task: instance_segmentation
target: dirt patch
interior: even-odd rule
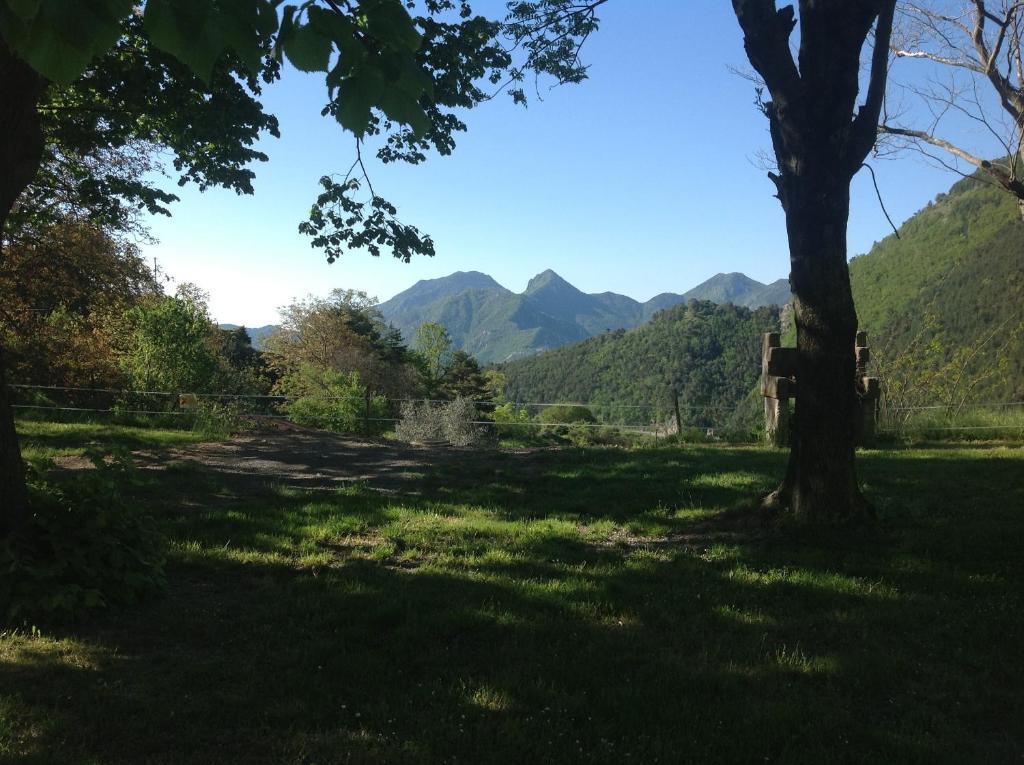
[[[383,492],[419,493],[420,483],[434,471],[455,466],[460,474],[469,475],[492,464],[498,457],[498,451],[433,445],[418,446],[391,440],[347,437],[283,423],[261,424],[260,430],[239,435],[229,440],[166,450],[133,452],[134,463],[143,470],[179,469],[186,473],[190,468],[215,475],[221,484],[244,493],[270,485],[309,489],[333,489],[358,484]],[[92,461],[82,456],[58,456],[53,461],[59,469],[71,471],[94,468]]]

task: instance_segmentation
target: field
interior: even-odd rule
[[[168,594],[139,608],[61,631],[20,631],[0,636],[0,759],[24,763],[785,762],[1015,762],[1024,756],[1024,555],[1024,447],[983,443],[861,453],[861,477],[881,516],[877,530],[855,534],[769,529],[739,521],[732,509],[773,483],[784,454],[752,447],[701,446],[642,449],[431,450],[330,438],[316,443],[297,433],[256,434],[245,441],[199,447],[196,436],[173,431],[25,422],[22,434],[30,455],[59,457],[69,469],[88,441],[142,450],[134,504],[155,513],[169,539]]]

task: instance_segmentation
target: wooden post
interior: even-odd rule
[[[675,416],[676,429],[677,438],[681,439],[682,433],[682,423],[679,402],[679,395],[677,390],[673,389],[674,416]]]
[[[861,408],[861,415],[858,422],[857,444],[861,446],[869,446],[873,444],[876,436],[878,411],[880,399],[880,382],[878,378],[868,376],[867,368],[870,361],[870,351],[867,332],[859,331],[856,336],[856,385]]]
[[[796,377],[798,360],[796,348],[780,348],[780,334],[767,332],[763,337],[762,358],[762,394],[764,401],[766,440],[776,446],[784,446],[788,444],[790,421],[789,400],[797,397],[799,381]],[[857,430],[857,444],[870,445],[875,438],[880,392],[880,381],[876,378],[867,376],[867,368],[870,361],[870,349],[867,344],[867,332],[859,331],[856,335],[856,378],[854,382],[861,409]]]
[[[785,446],[789,440],[789,401],[792,387],[788,378],[792,373],[791,367],[795,361],[794,349],[782,349],[780,333],[767,333],[763,336],[762,357],[762,394],[764,398],[765,434],[767,442],[778,447]]]
[[[364,401],[365,405],[364,412],[364,431],[367,436],[369,436],[371,432],[370,424],[371,406],[371,397],[369,389],[367,388],[364,393]]]

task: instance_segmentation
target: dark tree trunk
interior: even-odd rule
[[[788,506],[797,519],[813,522],[860,521],[869,519],[872,511],[860,492],[855,469],[855,447],[858,407],[855,383],[856,363],[854,352],[857,320],[849,279],[846,237],[849,206],[849,180],[827,177],[819,179],[802,178],[803,188],[787,195],[787,225],[791,255],[791,288],[794,295],[798,353],[796,413],[788,471],[781,487],[767,500],[770,507]]]
[[[16,199],[36,175],[42,156],[43,138],[36,106],[45,84],[44,80],[26,64],[12,54],[0,37],[0,268],[3,268],[3,233]],[[27,515],[27,501],[24,471],[7,382],[5,349],[0,345],[0,535],[5,535],[22,523]]]
[[[789,465],[781,486],[764,501],[768,509],[790,509],[799,520],[815,522],[860,521],[869,519],[872,511],[860,492],[854,463],[857,409],[855,343],[857,320],[850,286],[846,246],[850,183],[875,143],[887,79],[889,48],[896,0],[798,0],[799,18],[793,5],[776,6],[776,0],[732,0],[750,62],[763,78],[772,99],[762,104],[768,120],[779,171],[771,174],[786,216],[797,331],[796,411]],[[868,85],[863,103],[858,107],[863,54],[871,31],[875,30]],[[789,38],[800,23],[799,52],[795,61]]]

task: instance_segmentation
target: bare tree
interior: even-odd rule
[[[770,174],[786,216],[797,331],[797,395],[796,420],[787,474],[779,488],[764,501],[768,509],[790,508],[797,518],[814,522],[868,518],[872,511],[860,491],[855,468],[855,438],[858,407],[854,350],[857,321],[847,263],[847,230],[850,202],[850,183],[875,143],[887,81],[889,50],[896,0],[798,0],[799,18],[793,6],[777,8],[774,0],[733,0],[748,58],[764,82],[771,100],[763,103],[779,171]],[[858,107],[862,62],[866,57],[869,80],[864,102]],[[799,23],[799,46],[795,60],[789,39]],[[875,38],[873,52],[867,42],[873,30]]]
[[[910,84],[901,86],[924,105],[926,114],[917,124],[903,125],[899,115],[884,116],[878,130],[934,159],[950,169],[960,172],[957,159],[983,171],[994,182],[1017,198],[1022,218],[1024,214],[1024,59],[1021,43],[1024,8],[1022,0],[954,0],[930,3],[904,2],[899,5],[899,23],[890,49],[896,58],[931,63],[941,75],[932,77],[926,85]],[[1000,145],[1003,158],[989,159],[965,147],[962,140],[953,141],[948,123],[955,118],[980,127]]]

